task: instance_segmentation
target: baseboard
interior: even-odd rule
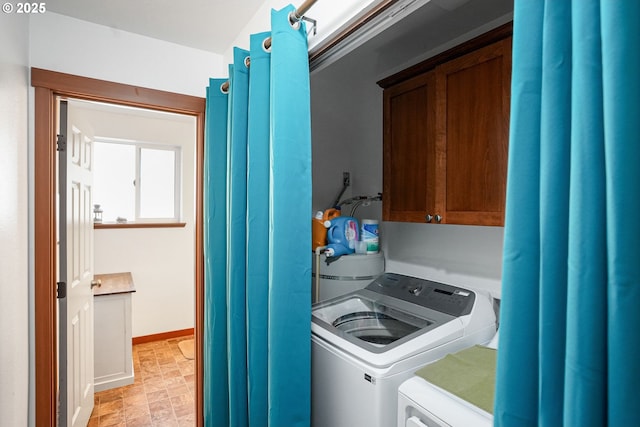
[[[185,329],[149,335],[134,337],[132,339],[132,343],[133,345],[151,342],[163,340],[180,337],[194,335],[194,328],[189,328]]]

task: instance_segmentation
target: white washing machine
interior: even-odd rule
[[[314,305],[312,311],[312,427],[391,427],[397,424],[398,390],[401,383],[410,378],[417,369],[448,354],[473,345],[487,343],[496,333],[496,321],[490,296],[470,290],[398,274],[385,273],[364,288]]]

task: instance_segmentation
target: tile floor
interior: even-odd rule
[[[104,427],[108,426],[131,427],[149,426],[154,427],[191,427],[195,426],[194,379],[194,362],[184,357],[178,347],[178,342],[193,337],[182,337],[132,346],[135,378],[134,384],[119,388],[95,393],[95,405],[87,427]]]

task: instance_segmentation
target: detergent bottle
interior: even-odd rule
[[[328,209],[324,211],[317,211],[312,221],[312,251],[314,251],[319,247],[324,247],[327,243],[326,239],[327,235],[327,229],[325,226],[325,221],[329,221],[333,218],[340,216],[340,210],[336,209]]]
[[[327,241],[328,243],[325,252],[326,256],[329,257],[344,255],[354,253],[356,244],[359,239],[359,230],[357,218],[340,216],[325,222],[325,227],[327,227]]]

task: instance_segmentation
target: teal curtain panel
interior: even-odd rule
[[[640,3],[636,1],[547,1],[515,0],[511,113],[500,332],[501,344],[498,350],[494,426],[591,427],[640,425],[640,400],[636,391],[640,378],[640,309],[640,223],[634,215],[640,210],[640,145],[637,141],[640,127]]]
[[[311,146],[308,48],[304,23],[291,23],[289,17],[294,8],[289,6],[279,11],[272,11],[270,31],[252,35],[249,41],[250,50],[235,48],[228,78],[211,80],[207,93],[205,152],[205,300],[204,409],[206,426],[259,427],[308,427],[310,423],[310,386],[311,258],[308,253],[308,242],[311,236],[309,216],[311,209]],[[222,90],[222,84],[229,80],[228,94]],[[264,43],[270,38],[270,48]]]

